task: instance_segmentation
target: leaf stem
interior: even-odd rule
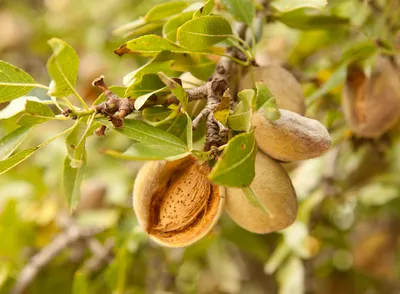
[[[243,40],[239,37],[233,34],[230,37],[235,40],[240,44],[243,44],[246,48],[248,50],[245,50],[241,45],[239,49],[242,49],[242,52],[252,59],[253,61],[254,57],[253,52],[252,53],[252,48]],[[249,55],[247,54],[250,53]]]
[[[71,87],[71,91],[72,90],[74,94],[82,105],[86,110],[89,110],[89,108],[84,100],[76,90],[74,87]]]
[[[58,134],[42,143],[37,146],[36,149],[40,149],[45,146],[52,142],[60,137],[61,137],[71,131],[74,127],[74,126],[71,127]]]
[[[91,117],[89,119],[87,123],[87,127],[84,132],[80,140],[77,145],[76,149],[78,149],[82,143],[83,144],[84,144],[86,136],[91,127],[94,120],[94,118],[96,114],[97,113],[93,113]]]
[[[73,104],[65,97],[62,97],[62,98],[65,102],[66,104],[71,110],[75,108]]]
[[[222,55],[216,54],[214,55],[217,55],[229,58],[230,59],[241,65],[246,67],[249,66],[249,62],[247,61],[243,61],[232,56],[225,54],[220,54]]]

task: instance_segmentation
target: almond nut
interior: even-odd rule
[[[290,179],[288,175],[281,165],[275,160],[259,152],[256,157],[255,168],[255,177],[250,185],[261,201],[266,206],[271,213],[270,215],[249,203],[243,191],[237,188],[227,188],[226,197],[226,210],[229,215],[238,225],[251,232],[263,234],[281,230],[289,226],[295,221],[297,213],[297,201],[295,192]]]
[[[210,168],[207,163],[199,164],[192,155],[173,162],[163,161],[154,161],[146,163],[139,172],[135,181],[133,195],[133,205],[139,223],[152,239],[161,244],[170,247],[182,247],[193,243],[208,233],[213,227],[219,218],[224,204],[224,189],[212,184],[207,178]]]
[[[342,102],[342,106],[345,117],[351,129],[359,136],[370,138],[375,138],[380,136],[386,132],[396,124],[400,117],[400,69],[386,57],[379,57],[370,77],[368,77],[360,67],[354,65],[349,68],[346,82],[343,91]]]
[[[250,89],[254,87],[254,83],[261,80],[268,88],[273,95],[279,108],[289,110],[297,113],[301,115],[305,114],[306,107],[304,94],[300,84],[290,72],[280,66],[274,65],[269,65],[262,67],[254,67],[241,79],[239,86],[239,91],[245,89]]]
[[[319,121],[305,117],[291,111],[280,109],[281,117],[274,121],[267,119],[264,115],[263,109],[259,109],[252,117],[252,124],[255,128],[255,138],[259,147],[263,152],[276,159],[282,161],[289,161],[302,160],[317,157],[326,152],[331,147],[331,138],[327,130]]]

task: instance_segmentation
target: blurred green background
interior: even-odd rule
[[[243,230],[224,215],[215,230],[199,242],[185,249],[168,249],[153,245],[139,228],[131,207],[131,197],[134,178],[142,163],[116,160],[101,153],[102,148],[124,149],[130,145],[129,139],[110,132],[105,138],[92,137],[88,139],[89,170],[82,187],[80,206],[70,217],[65,200],[60,195],[62,164],[66,152],[63,140],[57,140],[28,160],[0,177],[0,293],[9,293],[20,277],[21,270],[28,264],[39,272],[23,293],[272,293],[290,294],[311,293],[325,294],[334,293],[400,293],[400,197],[400,139],[398,126],[379,139],[371,140],[356,138],[349,131],[340,109],[343,79],[338,81],[308,105],[307,115],[317,118],[328,127],[334,140],[334,147],[324,157],[286,165],[298,195],[300,208],[297,222],[285,231],[266,235],[256,235]],[[52,52],[46,41],[53,37],[62,38],[76,49],[81,59],[78,84],[78,90],[87,101],[92,101],[100,94],[90,85],[93,79],[104,73],[108,84],[122,84],[122,77],[142,64],[143,60],[130,57],[119,58],[112,51],[125,40],[111,35],[114,29],[143,15],[159,1],[29,0],[3,0],[0,4],[0,58],[29,72],[38,82],[49,84],[45,64]],[[303,22],[301,30],[273,20],[266,25],[256,54],[260,64],[277,63],[291,70],[301,82],[308,98],[338,71],[338,64],[344,53],[366,42],[384,41],[399,47],[399,4],[395,1],[330,0],[324,13],[350,19],[347,25],[338,25],[321,22],[308,27]],[[42,268],[30,259],[71,227],[71,222],[75,226],[91,228],[94,224],[103,228],[101,232],[69,246]],[[69,122],[43,124],[32,132],[22,147],[33,146],[64,129]],[[12,123],[1,122],[0,138],[15,128]],[[41,98],[46,94],[39,89],[29,94]]]

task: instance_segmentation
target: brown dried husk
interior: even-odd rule
[[[353,65],[349,67],[347,78],[343,91],[342,102],[342,106],[345,117],[352,131],[361,137],[374,138],[379,137],[393,127],[398,121],[400,117],[400,69],[389,58],[383,57],[379,57],[370,77],[369,78],[359,66]]]
[[[210,169],[207,163],[199,164],[192,155],[173,162],[161,161],[155,161],[145,164],[137,175],[134,187],[134,210],[141,226],[156,242],[169,247],[182,247],[194,243],[210,231],[220,217],[224,201],[223,189],[216,185],[211,184],[207,177]]]
[[[268,88],[273,95],[279,108],[292,111],[304,116],[306,110],[305,97],[301,86],[294,76],[290,72],[278,65],[269,65],[267,66],[251,68],[245,76],[241,80],[239,86],[239,90],[254,88],[254,83],[261,80]]]
[[[265,205],[272,215],[268,214],[261,209],[250,204],[242,190],[237,188],[227,188],[226,195],[226,210],[230,217],[240,226],[249,231],[256,233],[263,234],[281,230],[289,226],[295,221],[297,213],[297,198],[291,181],[288,175],[281,165],[275,160],[264,154],[258,152],[255,164],[255,176],[251,184],[252,188],[259,198],[260,201]]]

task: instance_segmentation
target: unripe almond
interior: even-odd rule
[[[192,244],[208,233],[213,227],[219,218],[224,204],[224,189],[212,184],[207,178],[210,168],[207,163],[199,164],[192,155],[173,162],[163,161],[154,161],[146,163],[139,172],[135,181],[133,195],[133,205],[139,223],[154,241],[169,247],[182,247]]]
[[[297,113],[301,115],[305,114],[306,107],[304,94],[300,84],[296,79],[288,70],[276,65],[270,65],[262,67],[252,67],[249,71],[241,80],[239,86],[239,91],[245,89],[250,89],[254,87],[254,83],[261,80],[268,88],[273,95],[279,108],[289,110]]]
[[[380,136],[394,126],[398,121],[400,117],[400,68],[398,67],[386,57],[379,57],[370,77],[367,76],[362,69],[354,65],[349,68],[348,74],[343,93],[342,102],[342,106],[345,117],[351,129],[357,134],[362,137],[375,138]]]
[[[297,201],[295,192],[290,179],[288,175],[281,165],[275,160],[259,152],[256,157],[255,168],[255,176],[251,184],[252,188],[259,198],[259,199],[267,208],[271,214],[268,214],[264,211],[250,204],[243,191],[237,188],[227,188],[226,197],[226,210],[230,217],[240,226],[249,231],[262,234],[281,230],[289,226],[295,221],[297,213]]]
[[[252,124],[255,128],[255,138],[259,147],[263,152],[276,159],[282,161],[289,161],[302,160],[317,157],[326,152],[331,147],[331,138],[327,130],[319,121],[305,117],[291,111],[280,109],[280,118],[274,121],[267,119],[264,115],[264,110],[260,108],[252,117]]]

